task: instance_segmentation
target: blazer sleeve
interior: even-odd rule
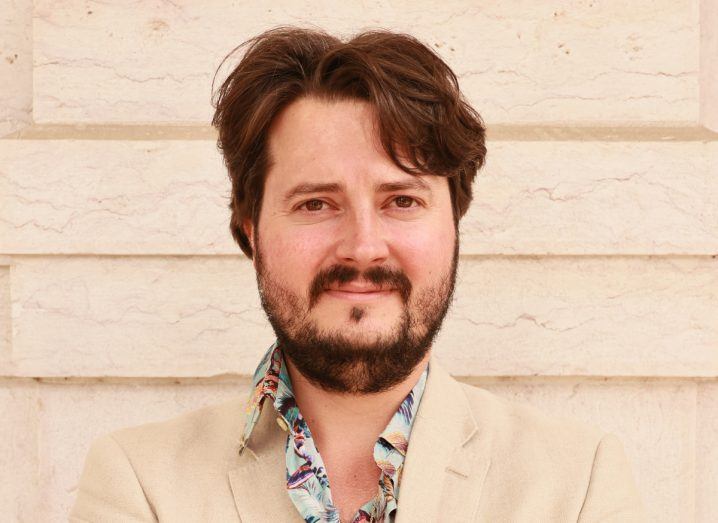
[[[622,445],[618,438],[611,434],[605,434],[600,441],[596,450],[589,483],[582,508],[579,514],[578,522],[583,523],[605,522],[619,523],[647,522],[645,510]]]
[[[117,523],[124,522],[140,523],[157,522],[156,517],[131,464],[125,452],[112,435],[105,435],[94,441],[87,456],[78,487],[77,497],[69,518],[72,523],[89,522]]]

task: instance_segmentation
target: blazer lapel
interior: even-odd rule
[[[490,464],[490,438],[488,432],[474,419],[470,405],[461,385],[448,374],[432,356],[426,387],[413,425],[402,475],[399,484],[399,494],[396,523],[409,523],[419,521],[473,521],[476,517],[484,480]]]
[[[286,492],[286,476],[285,449],[287,433],[278,426],[275,419],[277,415],[271,404],[267,404],[262,410],[248,445],[239,457],[239,466],[228,473],[235,503],[241,523],[265,523],[269,521],[303,521]]]

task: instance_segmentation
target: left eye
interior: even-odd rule
[[[413,206],[411,205],[417,201],[413,198],[406,196],[399,196],[392,200],[396,203],[397,207],[404,208],[409,208]]]

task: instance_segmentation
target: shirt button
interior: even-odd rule
[[[287,423],[281,416],[276,418],[277,423],[282,430],[285,431],[289,431],[289,428]]]

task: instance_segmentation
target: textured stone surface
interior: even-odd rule
[[[0,140],[0,154],[5,158],[0,167],[0,231],[6,238],[2,247],[5,252],[55,253],[180,253],[241,252],[232,243],[228,227],[230,182],[213,141],[162,142],[122,141],[42,141]]]
[[[451,372],[462,375],[608,375],[714,376],[718,370],[718,354],[715,349],[718,342],[718,258],[614,257],[499,257],[466,261],[457,283],[458,293],[451,320],[440,335],[437,345],[451,363]]]
[[[29,0],[4,0],[0,5],[0,137],[29,124],[31,119],[32,93],[32,66],[33,62],[32,49],[32,12],[33,2]]]
[[[490,390],[510,399],[529,402],[550,414],[574,417],[599,426],[605,430],[616,434],[622,442],[631,465],[651,522],[670,522],[709,521],[694,519],[694,490],[696,482],[694,478],[695,457],[694,452],[696,388],[692,383],[649,381],[626,382],[595,380],[568,383],[564,381],[526,384],[517,379],[482,385]]]
[[[455,70],[469,99],[489,122],[546,121],[696,121],[698,117],[699,20],[697,0],[644,0],[620,3],[532,2],[519,0],[471,5],[466,0],[398,2],[343,3],[340,8],[331,3],[285,0],[268,5],[254,2],[143,2],[138,4],[43,0],[35,3],[34,115],[37,122],[69,122],[208,121],[212,112],[210,102],[212,75],[224,56],[239,43],[267,28],[280,24],[313,25],[347,36],[362,28],[382,27],[410,32],[436,49]]]
[[[13,269],[13,351],[18,371],[25,374],[84,376],[124,375],[135,376],[205,376],[219,373],[248,371],[261,351],[272,342],[273,337],[261,309],[251,264],[238,257],[158,258],[151,257],[63,258],[23,258]]]
[[[437,352],[445,356],[452,372],[462,375],[567,375],[710,376],[718,373],[718,314],[718,258],[611,257],[498,257],[462,259],[458,280],[456,302],[437,341]],[[257,358],[274,338],[259,305],[252,265],[239,257],[16,257],[12,273],[13,340],[14,372],[32,376],[204,376],[227,372],[252,373]]]
[[[187,383],[179,384],[80,384],[64,385],[43,384],[41,389],[42,395],[42,408],[40,420],[41,439],[39,448],[40,462],[38,483],[41,496],[37,514],[33,521],[65,521],[75,498],[77,484],[90,443],[97,437],[118,428],[167,419],[188,411],[221,402],[236,395],[246,396],[248,389],[244,382],[236,381],[232,383],[204,385]]]
[[[0,376],[10,369],[11,365],[11,312],[10,287],[9,266],[0,264]]]
[[[501,142],[488,152],[486,171],[481,172],[475,185],[473,204],[463,222],[463,253],[563,254],[711,254],[717,252],[718,238],[718,142],[633,143],[629,142]]]
[[[37,384],[33,382],[15,381],[0,379],[0,511],[3,521],[14,522],[40,521],[36,518],[36,508],[39,498],[37,473],[39,466],[38,458],[39,424],[38,395]]]
[[[718,447],[716,443],[718,439],[718,380],[702,383],[698,385],[696,451],[696,522],[707,523],[715,520],[718,515],[718,456]]]
[[[713,254],[718,248],[718,141],[585,142],[549,141],[490,141],[487,165],[478,175],[474,188],[474,203],[462,222],[462,254]],[[189,254],[239,254],[239,250],[228,231],[230,182],[213,140],[168,140],[146,141],[104,140],[0,140],[0,253]]]
[[[700,103],[700,119],[703,124],[714,131],[718,131],[718,0],[701,0],[700,5],[700,85],[701,98]]]

